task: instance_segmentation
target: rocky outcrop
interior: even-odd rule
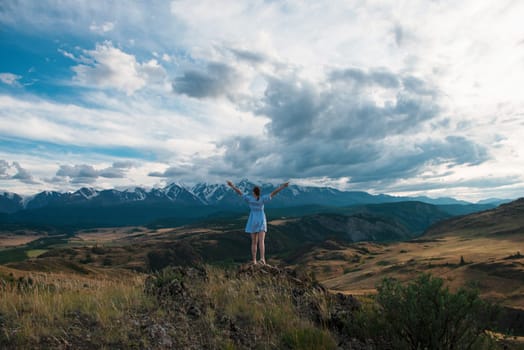
[[[362,343],[348,335],[346,327],[353,317],[355,311],[360,308],[359,302],[352,296],[331,293],[307,273],[288,268],[281,268],[268,265],[258,265],[246,264],[234,269],[227,270],[217,279],[216,270],[210,272],[204,268],[184,267],[170,267],[148,278],[145,285],[146,294],[155,296],[167,311],[172,321],[167,326],[169,330],[159,336],[163,343],[171,344],[176,348],[215,348],[227,343],[233,344],[235,348],[246,349],[252,348],[264,339],[271,339],[272,335],[264,334],[265,330],[253,326],[253,314],[268,312],[267,307],[283,307],[266,300],[276,300],[281,299],[290,300],[291,304],[287,310],[293,310],[298,318],[304,320],[318,328],[327,330],[337,342],[340,349],[374,349],[372,345]],[[248,288],[252,291],[252,308],[238,312],[229,311],[237,305],[232,298],[238,297],[238,290],[230,295],[217,296],[209,293],[224,293],[226,283],[238,289]],[[279,348],[281,344],[268,344],[269,348]],[[218,338],[209,337],[211,333],[219,334]],[[168,336],[167,334],[184,334],[184,336]]]

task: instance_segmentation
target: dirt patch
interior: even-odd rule
[[[14,235],[0,234],[0,248],[9,247],[14,247],[24,245],[42,237],[44,236],[40,235]]]
[[[276,220],[272,220],[268,223],[275,226],[279,226],[284,225],[290,222],[296,222],[299,220],[297,219],[280,219]]]
[[[406,243],[430,243],[441,242],[444,240],[440,239],[413,239],[411,240],[403,242]]]
[[[470,266],[471,269],[476,269],[485,272],[489,275],[497,276],[509,279],[524,281],[524,270],[522,264],[518,263],[478,263]]]

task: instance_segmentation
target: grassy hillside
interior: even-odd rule
[[[521,320],[524,315],[524,258],[522,254],[524,245],[524,203],[522,199],[492,210],[443,221],[431,227],[422,237],[409,241],[385,244],[362,243],[348,246],[334,244],[314,247],[309,251],[296,256],[290,263],[307,266],[312,269],[328,288],[358,295],[373,293],[378,282],[385,277],[391,277],[404,281],[410,281],[422,272],[427,272],[444,279],[446,285],[455,290],[467,284],[478,288],[483,298],[497,302],[511,310],[512,318],[506,322],[507,327],[513,329],[516,334],[524,335],[524,324]]]
[[[392,295],[386,290],[394,285],[385,283],[376,300],[367,298],[359,301],[353,297],[329,292],[305,270],[256,265],[245,265],[227,269],[207,265],[196,267],[169,267],[148,276],[110,268],[98,269],[90,267],[89,276],[76,273],[40,273],[23,271],[0,267],[0,291],[3,297],[0,301],[0,347],[27,349],[67,348],[82,349],[163,349],[170,348],[193,349],[369,349],[394,348],[415,348],[428,342],[425,336],[409,344],[388,320],[391,312],[398,313],[386,303]],[[419,313],[430,329],[453,335],[458,324],[463,339],[457,338],[455,342],[473,340],[474,349],[502,349],[509,341],[497,341],[484,331],[487,324],[477,318],[478,310],[459,300],[465,296],[481,306],[474,293],[451,294],[440,287],[438,279],[419,278],[417,289],[423,288],[461,303],[455,305],[461,312],[450,315],[452,323],[439,324],[436,329],[428,326],[439,321],[430,317],[422,310],[434,304],[408,293],[402,299],[407,303],[420,303]],[[402,322],[408,330],[419,326],[419,322]],[[446,338],[433,337],[437,343],[443,345]],[[402,291],[409,291],[409,286],[396,285]]]
[[[452,233],[456,235],[471,236],[506,236],[519,235],[524,233],[524,198],[502,205],[494,209],[440,222],[427,230],[427,235],[431,236],[442,235]]]
[[[109,269],[93,271],[94,276],[88,277],[72,273],[32,273],[0,267],[0,291],[3,296],[0,300],[0,348],[73,348],[77,349],[114,348],[158,349],[171,348],[197,349],[206,348],[244,349],[256,347],[268,348],[336,349],[338,344],[359,345],[358,341],[345,336],[342,330],[344,322],[348,322],[358,304],[354,298],[330,295],[322,286],[305,276],[299,277],[293,272],[267,267],[248,267],[235,270],[225,270],[207,266],[202,268],[171,268],[148,277]]]
[[[326,249],[318,247],[309,253],[301,256],[296,262],[302,264],[308,264],[318,272],[325,271],[326,284],[333,288],[353,291],[373,289],[379,279],[384,276],[392,276],[407,279],[422,271],[429,271],[445,278],[451,286],[457,287],[462,283],[477,283],[484,295],[494,297],[524,309],[524,261],[521,254],[524,246],[524,200],[518,200],[495,209],[442,221],[433,226],[421,237],[410,241],[381,245],[365,243],[349,247],[343,246]],[[340,259],[327,259],[330,255]]]

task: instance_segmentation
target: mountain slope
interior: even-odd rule
[[[410,280],[420,273],[430,273],[443,278],[451,289],[457,289],[466,285],[476,286],[484,298],[495,301],[514,310],[516,315],[514,319],[522,317],[524,308],[524,258],[522,254],[524,245],[524,198],[494,209],[441,221],[434,224],[418,239],[378,245],[366,242],[355,245],[329,248],[317,247],[297,258],[295,263],[305,265],[314,270],[328,288],[355,293],[366,293],[373,290],[383,278],[390,277],[404,281]],[[524,328],[520,326],[520,331],[524,336]]]
[[[346,214],[353,213],[369,213],[394,220],[398,222],[406,228],[412,237],[422,234],[428,227],[435,223],[453,216],[453,214],[441,209],[440,206],[414,201],[401,202],[376,204],[369,205],[356,206],[345,208]]]
[[[23,209],[23,198],[17,194],[9,192],[3,192],[1,193],[0,194],[0,213],[12,213],[20,210]]]
[[[458,235],[471,235],[478,236],[501,235],[524,234],[524,197],[515,201],[501,205],[497,208],[485,211],[447,220],[439,223],[428,229],[427,236],[433,236],[452,233]]]

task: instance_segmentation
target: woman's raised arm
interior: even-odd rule
[[[287,187],[288,187],[289,183],[290,182],[287,182],[283,184],[276,189],[272,192],[271,192],[270,196],[273,197],[277,194],[282,190]]]
[[[228,180],[227,182],[228,186],[230,186],[237,194],[241,196],[243,195],[242,191],[235,186],[232,182]]]

